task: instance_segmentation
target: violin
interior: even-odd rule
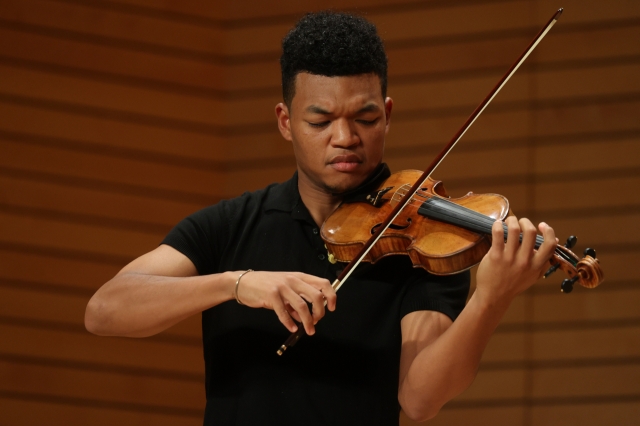
[[[491,229],[495,220],[504,220],[510,213],[508,199],[496,194],[468,195],[457,199],[449,198],[442,183],[431,179],[430,175],[452,149],[557,21],[563,11],[561,7],[549,20],[487,96],[471,114],[445,147],[432,161],[425,171],[403,171],[390,176],[381,186],[367,196],[364,202],[342,204],[323,224],[321,234],[329,252],[330,259],[349,262],[331,286],[338,291],[361,261],[374,262],[385,256],[399,254],[409,255],[414,265],[439,275],[453,274],[470,268],[479,262],[490,248]],[[581,259],[570,250],[578,239],[572,235],[563,246],[557,245],[550,262],[552,267],[544,274],[545,278],[558,269],[563,270],[569,277],[562,282],[561,292],[570,293],[575,282],[587,288],[597,287],[605,278],[593,249],[585,249],[585,257]],[[304,328],[300,326],[276,352],[281,355],[304,335]],[[543,238],[537,235],[535,249],[543,243]],[[508,234],[508,227],[503,223],[505,242]]]
[[[449,197],[442,182],[428,178],[414,194],[399,214],[363,259],[366,262],[374,262],[386,256],[401,254],[409,255],[414,265],[437,275],[450,275],[469,269],[480,262],[491,246],[491,234],[493,223],[497,220],[503,220],[511,214],[508,200],[500,194],[468,194],[455,200]],[[406,194],[412,183],[419,179],[423,171],[405,170],[392,175],[375,190],[365,196],[365,202],[343,203],[324,223],[320,232],[333,261],[348,262],[354,259],[396,205]],[[563,270],[570,278],[565,280],[561,286],[563,292],[570,293],[576,280],[583,287],[592,288],[603,282],[603,274],[593,249],[585,249],[585,256],[582,260],[570,250],[578,240],[572,235],[564,246],[558,245],[550,262],[552,266],[545,277],[559,269]],[[538,234],[534,247],[538,248],[545,240]],[[507,225],[502,224],[506,241],[508,234]]]

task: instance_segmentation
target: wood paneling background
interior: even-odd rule
[[[392,169],[422,168],[450,137],[558,6],[566,7],[562,19],[435,174],[453,194],[493,192],[507,195],[516,214],[550,222],[561,238],[578,235],[578,253],[588,246],[596,248],[606,275],[606,284],[595,290],[576,289],[571,295],[559,294],[560,273],[539,284],[516,300],[486,351],[477,380],[469,390],[446,406],[432,424],[555,425],[635,425],[640,417],[640,274],[636,269],[640,247],[640,2],[633,0],[566,0],[560,3],[546,0],[418,1],[401,0],[186,2],[155,0],[0,0],[0,417],[2,425],[64,424],[119,425],[200,425],[204,400],[199,318],[194,318],[149,339],[99,338],[85,332],[82,319],[89,296],[131,259],[155,247],[172,225],[191,212],[223,198],[289,178],[295,166],[290,148],[277,132],[273,108],[280,98],[278,57],[281,37],[303,12],[328,7],[360,11],[377,24],[386,43],[390,64],[389,93],[396,103],[385,155]],[[401,415],[403,425],[413,424]]]

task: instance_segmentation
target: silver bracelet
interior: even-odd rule
[[[249,269],[240,274],[235,283],[235,290],[234,292],[235,298],[238,304],[243,305],[245,304],[239,300],[238,293],[238,288],[241,278],[246,274],[254,271],[253,269]]]

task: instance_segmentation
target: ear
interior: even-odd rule
[[[392,98],[388,97],[385,100],[385,121],[386,119],[385,128],[385,134],[388,133],[390,126],[391,114],[393,106],[393,102]]]
[[[282,134],[283,138],[289,141],[292,141],[291,130],[290,116],[287,105],[283,103],[278,103],[275,108],[275,113],[277,118],[278,126],[280,133]]]

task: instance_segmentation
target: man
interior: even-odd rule
[[[329,263],[318,229],[339,204],[370,190],[389,174],[382,162],[385,135],[388,131],[393,103],[386,95],[387,64],[383,46],[374,26],[362,18],[342,14],[322,13],[306,15],[283,40],[282,70],[284,102],[276,106],[277,125],[284,138],[292,143],[298,170],[291,180],[207,208],[183,220],[157,248],[130,263],[94,295],[87,308],[86,327],[98,335],[151,336],[194,314],[202,312],[207,402],[204,424],[301,424],[310,425],[397,424],[400,406],[412,419],[425,420],[435,416],[443,404],[467,388],[474,378],[484,348],[512,299],[539,279],[556,244],[553,230],[543,223],[539,227],[546,241],[536,253],[533,249],[536,229],[528,220],[507,219],[510,236],[505,244],[500,222],[493,225],[493,244],[477,271],[477,289],[465,307],[470,274],[437,277],[412,266],[407,256],[389,256],[375,264],[362,264],[342,288],[339,299],[330,285],[344,265]],[[297,330],[296,319],[310,335],[280,357],[274,353],[290,332]]]

